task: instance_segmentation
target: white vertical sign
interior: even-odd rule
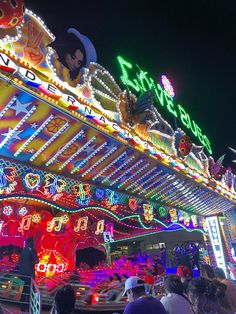
[[[217,216],[212,216],[214,217],[207,217],[206,220],[208,228],[208,230],[215,257],[216,261],[218,267],[223,269],[226,273],[226,265],[223,250],[222,242],[220,233],[219,222]]]

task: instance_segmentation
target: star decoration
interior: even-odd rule
[[[130,174],[128,174],[124,175],[120,180],[119,178],[118,182],[122,183],[127,180],[130,176]]]
[[[125,155],[120,159],[117,161],[116,165],[120,166],[120,165],[124,163],[130,159],[130,156],[126,154],[127,155]]]
[[[19,130],[17,131],[16,131],[11,135],[10,139],[13,140],[11,139],[21,140],[20,136],[18,135],[24,131],[22,129],[21,131]],[[4,133],[1,135],[7,137],[12,131],[13,129],[12,128],[8,128],[8,132],[6,133]]]
[[[24,113],[28,113],[27,107],[33,102],[23,103],[22,103],[18,100],[20,99],[16,99],[14,106],[10,107],[14,110],[15,110],[15,112],[16,116],[21,113],[23,112]]]
[[[34,123],[32,123],[31,126],[31,128],[36,129],[38,128],[38,124]]]
[[[79,138],[82,139],[86,137],[85,130],[84,132],[80,134]]]
[[[93,153],[96,149],[96,143],[95,145],[89,146],[83,150],[83,153],[86,153],[88,155]]]
[[[113,145],[109,145],[105,146],[104,150],[104,154],[105,154],[112,150],[113,148],[114,150],[115,145],[111,144]]]

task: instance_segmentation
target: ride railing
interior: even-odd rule
[[[20,303],[22,298],[25,281],[19,276],[17,274],[13,273],[0,272],[0,301],[7,301]],[[30,285],[28,290],[30,291]],[[28,295],[29,297],[29,292]]]
[[[0,271],[0,303],[6,304],[6,312],[7,310],[7,304],[13,303],[17,305],[23,311],[29,312],[31,314],[41,314],[41,301],[40,292],[35,281],[30,278],[32,277],[20,275],[15,272],[6,272]]]
[[[32,278],[31,282],[30,297],[30,302],[29,313],[32,314],[40,314],[41,312],[41,296],[40,291],[35,281]]]
[[[58,289],[59,289],[65,285],[68,284],[72,285],[75,291],[76,297],[76,303],[75,308],[77,309],[84,308],[87,304],[88,297],[91,293],[91,286],[87,284],[83,284],[79,282],[79,278],[77,279],[72,279],[71,276],[73,274],[66,274],[66,273],[59,276],[51,277],[44,277],[38,278],[38,288],[40,292],[42,305],[50,306],[53,304],[55,295]]]

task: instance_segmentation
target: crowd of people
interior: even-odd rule
[[[200,268],[200,258],[199,245],[200,244],[191,242],[189,243],[182,243],[181,245],[177,244],[175,246],[173,250],[173,257],[174,261],[173,261],[175,266],[181,265],[185,265],[189,268],[191,272],[196,267],[199,272]]]
[[[132,269],[133,273],[137,274],[141,272],[143,269],[151,271],[154,276],[157,275],[163,275],[164,273],[166,260],[161,258],[157,254],[153,256],[149,255],[145,250],[142,255],[141,253],[138,254],[134,253],[130,256],[128,257],[124,255],[112,262],[112,267],[120,269],[118,268]]]
[[[218,267],[214,269],[207,265],[201,268],[201,276],[191,279],[191,275],[186,266],[180,266],[176,274],[169,275],[164,278],[164,287],[163,296],[160,298],[153,296],[147,288],[145,281],[141,278],[136,276],[127,277],[127,276],[120,277],[119,274],[114,274],[113,278],[108,278],[106,287],[101,284],[98,288],[104,292],[108,292],[107,287],[112,290],[119,287],[123,287],[123,295],[127,295],[128,303],[124,309],[124,314],[203,314],[232,314],[236,313],[236,286],[234,282],[226,278],[224,271]],[[68,314],[73,313],[76,298],[74,289],[69,284],[58,290],[55,296],[55,300],[50,314]]]
[[[159,300],[153,296],[146,294],[145,285],[145,281],[138,277],[131,277],[126,281],[125,288],[129,302],[125,309],[124,314],[140,314],[144,313],[175,314],[232,314],[236,313],[236,284],[231,280],[226,278],[223,269],[217,268],[214,269],[208,265],[203,265],[201,268],[201,276],[196,278],[192,278],[190,270],[187,266],[182,265],[178,267],[176,275],[169,275],[164,278],[164,294],[160,300]]]
[[[217,268],[214,269],[207,264],[199,265],[199,251],[197,246],[192,244],[187,246],[176,246],[174,251],[178,257],[178,266],[176,270],[176,274],[166,276],[165,271],[166,255],[163,248],[162,254],[151,256],[145,252],[142,254],[133,254],[129,257],[122,256],[112,263],[112,267],[119,270],[98,283],[92,290],[92,295],[105,294],[107,297],[107,301],[117,300],[118,295],[127,299],[128,303],[124,311],[124,314],[201,314],[236,314],[236,285],[234,281],[227,279],[224,270]],[[33,238],[28,238],[26,242],[26,246],[21,253],[18,266],[18,270],[21,277],[26,283],[26,288],[24,288],[21,300],[21,306],[23,312],[29,305],[27,297],[30,293],[25,289],[29,289],[30,283],[27,278],[34,278],[34,265],[39,261],[35,250]],[[76,297],[76,293],[72,285],[68,284],[56,291],[53,305],[51,310],[51,314],[70,314],[74,312]],[[70,278],[69,282],[73,283],[75,282],[79,283],[80,279],[76,270]],[[199,270],[200,277],[193,278],[193,274],[192,270],[195,265]],[[160,277],[162,282],[160,293],[157,294],[155,288],[159,283]]]

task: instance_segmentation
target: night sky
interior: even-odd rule
[[[172,81],[176,94],[175,98],[176,102],[182,104],[186,110],[202,129],[203,133],[207,135],[212,145],[213,155],[216,159],[226,153],[225,166],[230,165],[236,169],[236,164],[231,163],[232,159],[236,159],[236,154],[230,153],[229,146],[236,148],[236,102],[235,97],[236,87],[236,1],[205,0],[181,1],[172,0],[158,1],[129,1],[73,0],[62,1],[44,0],[25,0],[26,7],[32,10],[41,17],[55,36],[65,32],[70,27],[76,28],[91,39],[97,51],[98,62],[106,68],[115,78],[121,87],[122,85],[119,79],[120,73],[116,57],[120,54],[133,63],[136,63],[158,81],[163,73]],[[180,121],[178,125],[186,131]],[[192,140],[197,144],[199,144],[192,135]]]

